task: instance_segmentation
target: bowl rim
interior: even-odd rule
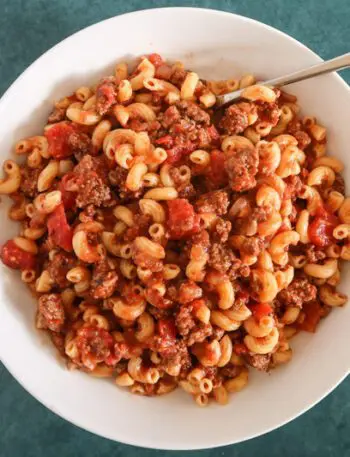
[[[0,353],[0,360],[8,371],[21,386],[26,391],[36,400],[43,405],[54,414],[80,429],[115,442],[148,449],[171,450],[194,450],[211,449],[241,443],[266,434],[278,429],[304,414],[319,403],[334,390],[339,386],[350,373],[350,365],[343,375],[321,395],[314,401],[308,404],[297,413],[293,414],[279,422],[278,425],[268,427],[259,432],[248,434],[245,438],[241,439],[226,440],[220,443],[215,443],[203,446],[191,444],[191,447],[183,447],[180,442],[177,446],[157,447],[156,443],[144,442],[141,444],[134,440],[127,439],[117,440],[109,434],[97,432],[91,427],[81,424],[81,421],[72,418],[70,414],[60,412],[56,406],[50,405],[48,400],[42,398],[39,391],[35,391],[31,387],[27,387],[24,377],[17,371],[16,364],[9,359],[5,360],[4,356]],[[174,6],[176,7],[164,7],[148,8],[129,12],[103,19],[79,30],[68,36],[48,49],[38,57],[13,81],[0,98],[0,105],[6,102],[12,95],[16,88],[17,84],[29,74],[35,68],[36,64],[42,60],[49,54],[57,50],[78,35],[86,33],[91,29],[103,23],[111,22],[117,18],[132,16],[142,16],[146,14],[152,15],[155,12],[165,10],[201,11],[202,14],[222,16],[234,16],[245,22],[253,24],[266,29],[282,37],[286,38],[300,48],[306,51],[315,58],[315,63],[324,61],[321,57],[308,47],[295,38],[280,30],[272,26],[258,20],[239,14],[227,11],[208,8]],[[338,73],[334,72],[333,77],[338,80],[350,95],[350,87]]]

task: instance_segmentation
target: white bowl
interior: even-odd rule
[[[145,447],[168,449],[198,449],[236,443],[267,432],[286,423],[311,407],[331,391],[349,373],[350,307],[337,309],[320,324],[317,334],[297,336],[293,346],[295,350],[292,362],[268,375],[253,373],[247,388],[233,397],[226,408],[215,405],[203,409],[196,407],[189,396],[179,391],[160,398],[136,397],[117,387],[111,382],[89,377],[85,374],[66,370],[55,355],[55,351],[41,333],[34,328],[34,301],[17,275],[1,265],[0,292],[1,311],[0,328],[0,348],[2,360],[13,375],[32,395],[57,414],[83,428],[107,438]],[[277,76],[321,61],[312,51],[288,36],[272,28],[252,20],[232,14],[202,9],[170,8],[136,12],[107,20],[87,28],[60,43],[42,56],[23,73],[2,98],[0,105],[0,142],[1,159],[8,158],[16,140],[42,131],[54,99],[69,93],[79,86],[94,81],[100,76],[108,74],[117,60],[132,59],[143,54],[157,52],[170,59],[179,59],[206,78],[227,78],[251,72],[263,79]],[[314,114],[329,130],[329,151],[349,164],[350,90],[340,77],[333,74],[295,85],[289,89],[298,96],[305,113]],[[1,243],[15,234],[17,226],[6,219],[6,204],[1,204],[2,218]],[[346,167],[345,178],[350,182],[350,167]],[[349,284],[344,284],[344,291],[350,293]]]

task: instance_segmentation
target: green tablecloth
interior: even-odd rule
[[[350,51],[350,0],[220,0],[167,1],[163,0],[130,0],[126,3],[115,0],[0,0],[0,95],[31,62],[56,43],[80,29],[103,19],[126,12],[161,6],[194,6],[219,9],[233,12],[254,18],[282,30],[304,43],[325,59]],[[14,380],[4,367],[0,364],[0,457],[7,457],[105,457],[116,456],[130,457],[169,456],[175,453],[140,449],[108,441],[81,430],[53,414],[34,399]],[[297,420],[272,433],[239,445],[212,450],[192,452],[193,456],[227,456],[292,457],[350,457],[350,379],[348,378],[327,399]],[[350,72],[344,72],[345,79],[350,83]]]

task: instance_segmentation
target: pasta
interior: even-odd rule
[[[348,298],[338,290],[342,262],[350,259],[350,197],[346,197],[341,176],[344,166],[336,157],[327,156],[327,131],[311,116],[300,118],[298,99],[277,89],[257,84],[253,75],[219,81],[205,81],[195,72],[185,70],[181,63],[168,64],[156,53],[141,58],[134,69],[123,62],[116,65],[114,73],[92,87],[82,86],[56,104],[43,133],[18,141],[13,151],[23,159],[21,165],[10,159],[3,164],[4,178],[0,180],[0,194],[9,195],[12,200],[9,217],[21,225],[18,234],[1,247],[1,260],[6,266],[20,271],[21,279],[37,297],[36,325],[50,334],[69,365],[97,377],[113,377],[116,385],[140,395],[163,395],[180,386],[201,408],[214,401],[222,405],[247,385],[250,367],[266,371],[292,360],[292,336],[302,331],[315,332],[320,321],[334,308],[344,306]],[[242,100],[226,108],[221,119],[212,116],[218,94],[243,88]]]

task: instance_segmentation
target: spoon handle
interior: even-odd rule
[[[281,87],[285,85],[297,82],[334,71],[350,67],[350,53],[348,53],[343,55],[321,63],[312,66],[306,69],[300,70],[293,73],[262,82],[258,83],[262,85],[269,85],[277,87]],[[217,97],[217,106],[223,105],[240,97],[242,93],[243,89],[226,94]]]

